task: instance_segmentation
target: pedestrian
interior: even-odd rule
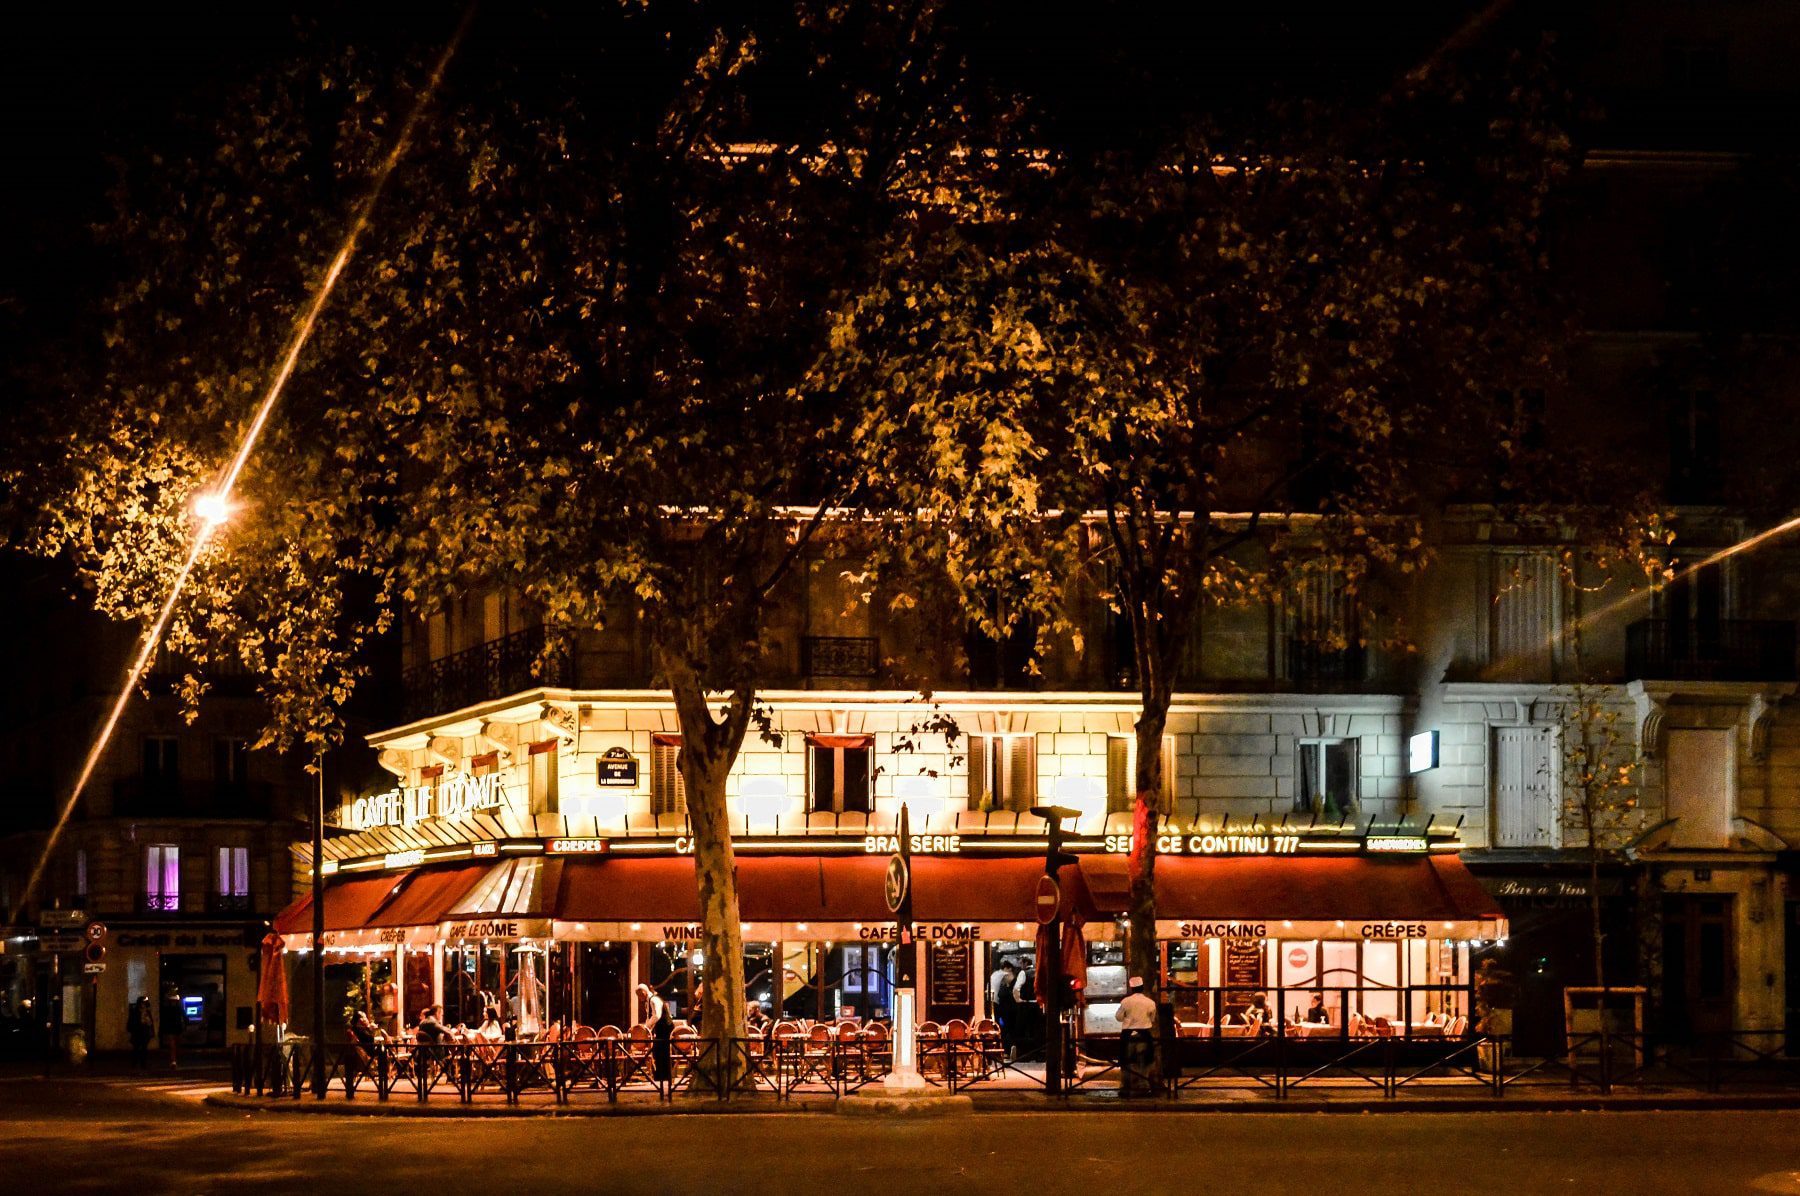
[[[185,1018],[178,988],[170,984],[163,991],[159,1022],[159,1030],[168,1055],[170,1068],[178,1067],[178,1048],[185,1024]]]
[[[1015,1048],[1018,1053],[1030,1054],[1042,1044],[1042,1019],[1037,1002],[1035,983],[1035,962],[1021,959],[1013,986],[1013,1015],[1016,1025],[1014,1036]]]
[[[1148,1081],[1153,1048],[1153,1036],[1157,1025],[1158,1013],[1156,1004],[1144,991],[1144,983],[1142,977],[1132,976],[1128,982],[1128,994],[1119,1004],[1116,1015],[1121,1031],[1121,1059],[1125,1095],[1132,1095],[1138,1079]]]
[[[127,1023],[127,1035],[131,1045],[133,1065],[140,1069],[148,1069],[148,1049],[155,1035],[153,1023],[154,1015],[148,995],[140,995],[129,1007]]]
[[[1009,1060],[1016,1049],[1017,1034],[1014,986],[1017,975],[1012,958],[1006,957],[990,978],[990,1003],[994,1017],[1000,1027],[1003,1050]]]
[[[672,1077],[671,1042],[674,1023],[668,1004],[664,1003],[652,1028],[653,1037],[652,1052],[655,1079],[660,1083],[667,1083]]]

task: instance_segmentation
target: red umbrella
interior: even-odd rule
[[[1081,922],[1079,918],[1073,917],[1063,923],[1062,954],[1062,970],[1073,991],[1078,995],[1085,989],[1087,981],[1086,946],[1081,933]]]
[[[257,998],[258,1015],[265,1021],[281,1024],[288,1020],[289,994],[283,959],[281,936],[271,933],[262,939]]]
[[[1040,923],[1037,930],[1035,946],[1037,963],[1033,977],[1036,1000],[1040,1006],[1048,1009],[1050,1000],[1051,970],[1047,965],[1054,949],[1054,942],[1051,936],[1050,924]]]

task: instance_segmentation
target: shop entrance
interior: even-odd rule
[[[629,987],[631,944],[578,943],[574,945],[577,961],[577,1005],[573,1020],[595,1027],[608,1026],[624,1028],[633,1024]]]
[[[166,995],[171,988],[181,1010],[181,1046],[194,1048],[222,1048],[226,1045],[225,958],[221,955],[186,955],[164,954],[160,956],[160,986]],[[159,1034],[167,1033],[159,1026]]]
[[[1665,1034],[1673,1041],[1727,1033],[1732,1027],[1736,990],[1735,960],[1732,945],[1732,898],[1728,895],[1685,895],[1666,896],[1664,903],[1664,975],[1663,1008],[1666,1017]]]

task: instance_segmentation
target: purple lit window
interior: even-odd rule
[[[180,907],[180,869],[179,846],[171,844],[153,844],[146,847],[145,890],[145,908],[154,911],[178,911]]]

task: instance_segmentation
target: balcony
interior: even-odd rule
[[[1362,682],[1365,676],[1366,656],[1362,645],[1353,643],[1341,648],[1327,647],[1317,642],[1296,637],[1288,639],[1286,657],[1286,675],[1288,680],[1297,683],[1322,683],[1353,684]]]
[[[1693,622],[1654,619],[1635,622],[1627,628],[1627,678],[1633,680],[1761,681],[1796,681],[1796,631],[1794,622],[1766,620],[1728,620]]]
[[[253,898],[248,894],[237,894],[209,892],[207,902],[208,912],[224,914],[235,913],[249,913],[253,907]]]
[[[534,670],[546,645],[543,627],[533,627],[402,672],[402,718],[408,721],[473,705],[477,703],[540,686],[566,686],[573,683],[571,661],[566,650],[558,651],[540,672]]]
[[[878,670],[878,641],[872,637],[847,637],[805,636],[802,640],[802,672],[808,678],[875,678]]]
[[[181,913],[181,897],[178,893],[139,893],[137,903],[138,912],[147,915],[165,915]]]

